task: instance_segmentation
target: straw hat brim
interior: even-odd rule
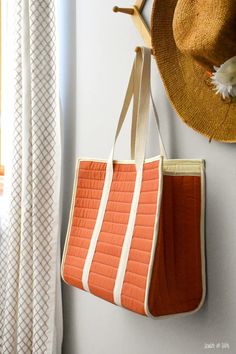
[[[177,0],[155,0],[152,12],[151,26],[152,46],[163,82],[170,100],[177,113],[186,124],[195,130],[209,138],[219,141],[230,143],[236,142],[236,103],[223,101],[220,96],[215,94],[211,85],[207,84],[206,70],[198,64],[191,58],[181,53],[175,43],[172,26],[173,18]]]

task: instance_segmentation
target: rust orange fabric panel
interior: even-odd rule
[[[124,238],[128,224],[136,177],[136,170],[134,164],[122,164],[116,163],[114,166],[111,188],[102,226],[99,236],[89,274],[89,288],[92,293],[108,301],[113,302],[113,292],[123,244]]]
[[[123,306],[131,310],[144,315],[145,314],[144,307],[145,293],[147,280],[148,266],[149,265],[154,233],[154,226],[156,217],[159,180],[159,161],[145,163],[142,181],[142,185],[135,223],[134,232],[124,280],[121,297]]]
[[[158,240],[150,289],[149,303],[150,311],[154,316],[158,316],[185,312],[193,310],[197,308],[201,300],[203,291],[202,286],[201,257],[201,242],[200,238],[201,226],[201,177],[197,176],[164,176],[163,187],[163,194],[161,210]]]
[[[99,236],[91,266],[88,283],[91,293],[113,303],[113,292],[124,239],[128,223],[136,178],[135,164],[121,164],[115,163],[114,168],[113,179],[101,231]],[[144,314],[144,303],[147,273],[150,258],[156,212],[156,207],[159,179],[159,161],[145,163],[140,197],[131,247],[122,292],[122,305],[134,311]],[[106,163],[81,161],[79,167],[78,180],[72,224],[67,253],[64,264],[64,279],[69,283],[82,289],[82,272],[99,208],[105,176]]]
[[[83,289],[82,282],[82,273],[91,238],[95,224],[101,198],[105,177],[106,167],[106,163],[89,161],[81,161],[79,165],[79,169],[76,194],[75,199],[75,204],[72,219],[72,223],[67,252],[64,264],[64,277],[65,281],[79,288]]]

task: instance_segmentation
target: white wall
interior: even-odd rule
[[[162,131],[169,157],[176,158],[206,158],[207,189],[206,232],[208,295],[203,309],[195,315],[182,318],[159,320],[148,319],[119,308],[82,291],[65,286],[63,287],[64,317],[64,354],[198,354],[210,352],[223,353],[236,353],[236,205],[236,145],[230,145],[213,142],[209,143],[207,139],[196,133],[186,126],[176,117],[167,100],[154,62],[153,69],[153,90],[160,117]],[[107,158],[110,149],[118,116],[120,110],[134,55],[134,48],[142,42],[129,16],[113,13],[112,8],[116,3],[109,0],[98,1],[93,0],[87,1],[77,0],[77,92],[74,88],[76,75],[75,64],[75,0],[61,0],[61,31],[63,35],[61,49],[62,60],[61,65],[62,106],[64,121],[65,149],[64,172],[64,196],[63,239],[65,235],[68,218],[69,202],[71,194],[75,155]],[[128,158],[129,138],[128,124],[117,147],[117,156]],[[154,122],[152,120],[150,141],[148,152],[149,156],[156,154],[157,148]],[[205,343],[222,343],[229,343],[230,349],[204,350]],[[129,0],[123,0],[116,4],[127,6],[133,3]],[[150,17],[151,1],[149,1],[145,14]],[[75,99],[77,104],[76,123],[75,120]]]

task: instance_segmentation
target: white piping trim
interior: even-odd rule
[[[95,162],[107,163],[107,159],[100,159],[96,158],[82,157],[84,158],[79,158],[80,161],[84,161]],[[113,164],[136,164],[135,160],[113,160]],[[150,158],[145,159],[144,162],[145,163],[152,162],[158,160],[160,157],[160,155],[157,155],[157,156]]]
[[[165,159],[163,156],[163,171],[165,168],[165,166],[180,164],[183,165],[200,165],[205,162],[204,161],[203,159],[192,159],[188,160],[184,159]],[[98,162],[107,163],[108,160],[107,159],[103,159],[90,157],[80,157],[76,160],[94,162]],[[135,164],[135,160],[129,159],[131,160],[113,160],[113,165],[114,163],[129,164]],[[146,158],[144,161],[145,163],[155,161],[159,158],[160,158],[161,155],[157,155],[155,156],[150,158]]]

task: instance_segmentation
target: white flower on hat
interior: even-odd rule
[[[219,67],[214,66],[215,72],[212,74],[211,79],[213,86],[214,84],[214,89],[217,95],[218,93],[222,95],[223,99],[232,97],[236,97],[236,55],[228,60]]]

